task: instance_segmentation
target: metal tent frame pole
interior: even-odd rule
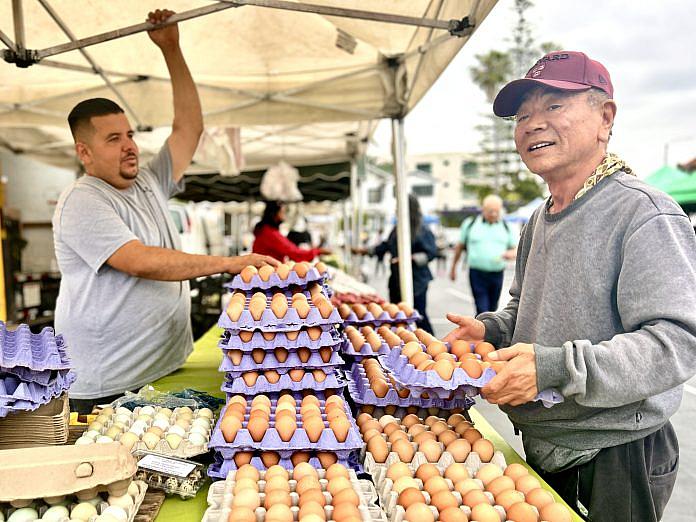
[[[358,180],[357,163],[355,158],[353,158],[350,167],[350,190],[351,212],[351,247],[360,247],[359,224],[359,217],[358,213],[360,193],[359,195]],[[356,256],[351,256],[351,268],[350,273],[355,276],[359,273],[358,265],[355,261],[360,258]]]
[[[413,306],[413,279],[411,259],[412,255],[411,248],[411,237],[408,196],[408,186],[406,177],[404,125],[402,118],[393,118],[392,123],[392,148],[396,190],[397,243],[399,263],[399,275],[401,295],[401,300]]]

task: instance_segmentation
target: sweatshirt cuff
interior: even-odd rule
[[[476,319],[482,321],[485,327],[484,341],[488,342],[497,348],[501,348],[502,336],[500,326],[494,317],[492,313],[486,312],[476,317]]]
[[[551,388],[556,388],[561,389],[570,381],[570,374],[567,369],[565,363],[565,349],[562,347],[551,347],[534,344],[536,369],[537,387],[538,391],[542,391]]]

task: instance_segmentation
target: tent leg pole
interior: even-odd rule
[[[355,158],[351,162],[350,179],[350,183],[351,219],[351,247],[360,247],[360,241],[358,216],[359,208],[359,199],[357,165]],[[351,275],[356,276],[358,275],[358,268],[354,262],[351,267]]]
[[[401,300],[413,306],[413,283],[411,257],[411,235],[409,213],[408,188],[406,176],[404,126],[402,118],[393,118],[392,123],[392,149],[396,188],[397,245],[398,249]]]
[[[348,200],[345,200],[342,205],[343,215],[343,252],[345,272],[350,274],[354,270],[351,255],[351,251],[350,249],[352,241],[350,237],[350,233]]]

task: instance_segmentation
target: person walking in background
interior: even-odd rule
[[[434,234],[424,225],[420,206],[416,197],[412,193],[409,197],[409,208],[411,239],[411,258],[413,279],[414,307],[420,314],[422,318],[417,325],[432,334],[433,332],[426,310],[427,306],[427,292],[429,284],[433,277],[428,265],[437,255],[437,249]],[[354,253],[366,255],[375,255],[380,259],[387,253],[391,255],[390,273],[388,283],[390,302],[397,303],[402,300],[400,291],[399,272],[399,264],[396,227],[394,227],[387,239],[372,248],[359,248],[353,249]]]
[[[510,228],[501,217],[502,205],[502,200],[499,196],[491,194],[485,197],[482,203],[482,213],[478,216],[465,219],[461,226],[461,238],[455,249],[454,257],[450,272],[450,280],[456,281],[458,265],[462,252],[466,250],[469,267],[469,280],[476,307],[476,314],[496,310],[502,289],[506,261],[515,259],[516,253],[517,238]]]

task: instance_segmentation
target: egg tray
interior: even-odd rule
[[[242,378],[235,378],[231,381],[224,381],[221,390],[228,394],[234,394],[251,395],[264,394],[272,392],[279,392],[284,390],[297,391],[308,389],[312,389],[322,391],[329,389],[342,389],[345,385],[345,381],[338,378],[336,373],[332,374],[328,374],[323,382],[318,382],[311,373],[306,373],[300,381],[293,381],[287,373],[280,376],[279,380],[275,383],[271,383],[262,375],[258,376],[257,380],[253,386],[247,386]]]
[[[377,397],[375,393],[370,387],[362,367],[359,363],[355,363],[352,368],[350,375],[347,376],[347,387],[351,398],[358,404],[364,405],[365,404],[382,407],[391,405],[402,407],[417,406],[423,408],[429,408],[433,407],[447,410],[459,408],[467,409],[474,405],[475,401],[469,397],[462,397],[450,399],[442,399],[438,397],[425,399],[411,392],[408,397],[403,398],[398,395],[397,391],[389,381],[388,384],[388,391],[384,397]]]
[[[388,522],[384,512],[377,506],[359,506],[358,510],[360,514],[362,522]],[[214,508],[210,507],[204,512],[203,522],[227,522],[230,518],[231,508]],[[262,506],[255,511],[256,521],[264,521],[266,511]],[[333,507],[328,505],[325,509],[325,514],[327,522],[332,522]],[[296,506],[290,509],[293,515],[293,520],[298,520],[299,509]]]
[[[136,480],[133,483],[138,487],[138,494],[133,498],[134,502],[126,511],[128,518],[122,522],[133,522],[144,499],[148,488],[144,482]],[[0,504],[0,520],[6,520],[16,511],[23,508],[17,508],[10,506],[5,510]],[[36,520],[42,519],[46,512],[51,506],[44,504],[38,508],[34,507],[40,517]],[[110,504],[103,500],[94,506],[100,515]],[[80,501],[73,499],[73,502],[67,503],[58,503],[52,505],[64,505],[70,513],[73,507]],[[56,522],[70,522],[70,519],[66,517],[50,519]],[[98,517],[91,516],[88,522],[95,522]],[[43,502],[42,499],[36,499],[39,503]]]
[[[277,317],[270,307],[271,300],[267,297],[267,304],[259,320],[255,320],[248,308],[250,299],[248,297],[245,306],[238,319],[234,321],[229,317],[226,310],[222,312],[218,321],[218,327],[233,330],[260,330],[264,332],[293,331],[305,327],[320,326],[326,328],[343,322],[337,310],[333,308],[329,316],[324,318],[314,304],[309,300],[309,312],[305,318],[301,318],[295,308],[291,306],[290,298],[288,301],[288,309],[282,318]]]
[[[10,374],[25,382],[33,382],[42,385],[47,386],[56,381],[58,377],[66,378],[67,374],[72,371],[68,369],[54,370],[49,369],[45,370],[34,370],[21,366],[17,366],[9,368],[3,367],[0,366],[0,374]]]
[[[214,462],[208,468],[207,475],[215,480],[221,479],[225,480],[229,474],[238,468],[233,458],[225,459],[219,452],[215,451],[213,453]],[[341,464],[359,473],[363,472],[363,468],[359,461],[359,450],[354,450],[349,453],[347,457],[337,457],[337,463]],[[255,455],[251,459],[250,464],[260,471],[268,469],[260,457]],[[277,464],[289,471],[295,468],[291,458],[281,458]],[[308,463],[319,470],[324,467],[316,456],[311,456]]]
[[[208,452],[208,443],[210,440],[210,430],[205,438],[206,442],[201,445],[196,445],[189,443],[188,438],[190,434],[190,427],[189,427],[177,448],[172,448],[170,444],[165,440],[168,430],[164,432],[159,442],[152,448],[148,447],[142,440],[142,435],[139,441],[134,444],[130,451],[133,454],[140,453],[151,453],[168,457],[188,458]],[[100,430],[96,430],[100,435],[104,435],[110,427],[114,425],[117,414],[115,413],[111,415],[109,420]],[[136,407],[132,412],[131,421],[124,422],[129,429],[140,414],[141,407]],[[173,413],[171,418],[170,427],[177,421],[177,414]],[[214,417],[210,421],[211,431],[216,419]],[[88,436],[90,430],[86,430],[80,438]],[[198,410],[194,410],[194,419],[198,417]],[[152,422],[149,422],[148,427],[153,426]],[[113,441],[119,442],[118,437]],[[156,412],[160,409],[155,407]]]
[[[43,329],[39,334],[32,333],[28,325],[20,324],[16,330],[9,330],[4,322],[0,321],[0,367],[5,368],[23,367],[34,371],[55,370],[67,370],[72,366],[66,351],[65,343],[61,335],[56,336],[53,329],[48,327]]]
[[[246,291],[255,289],[266,290],[272,288],[285,288],[293,285],[302,286],[306,286],[313,282],[318,282],[323,285],[329,273],[320,273],[315,267],[311,267],[305,276],[301,277],[293,270],[290,271],[286,279],[281,279],[275,271],[271,274],[268,281],[263,281],[258,274],[254,274],[249,282],[246,282],[242,279],[240,274],[235,275],[232,281],[224,284],[222,287],[233,290],[244,290]]]
[[[362,318],[358,318],[354,311],[351,310],[350,314],[343,318],[343,324],[357,326],[380,326],[385,324],[389,325],[403,323],[414,323],[422,319],[422,317],[417,310],[414,310],[412,314],[407,316],[401,309],[394,317],[390,316],[388,312],[384,311],[376,318],[371,312],[367,311]]]
[[[237,377],[247,371],[271,370],[305,368],[325,368],[329,374],[337,367],[342,366],[345,362],[338,353],[337,345],[329,346],[332,350],[328,361],[323,360],[318,350],[311,348],[309,357],[306,361],[302,361],[296,349],[292,349],[288,351],[287,358],[284,362],[279,362],[275,356],[273,351],[266,351],[264,359],[261,363],[257,363],[249,352],[243,353],[240,364],[236,365],[231,360],[228,355],[230,349],[223,349],[224,355],[218,371],[225,372],[230,376]]]
[[[304,428],[300,427],[302,415],[296,414],[298,427],[288,442],[283,441],[275,428],[275,406],[272,404],[269,426],[260,442],[254,441],[245,425],[238,431],[233,442],[227,442],[224,438],[220,429],[220,424],[225,414],[227,406],[224,407],[220,415],[220,419],[213,430],[209,446],[219,452],[224,458],[229,459],[238,451],[260,450],[267,451],[278,451],[282,458],[289,458],[293,452],[311,450],[336,452],[339,458],[346,458],[350,451],[362,448],[364,445],[357,426],[348,407],[344,401],[344,410],[350,425],[345,441],[341,442],[337,440],[332,429],[327,426],[324,401],[320,401],[320,409],[325,425],[317,442],[311,442]],[[248,420],[249,408],[245,416],[245,421]]]
[[[65,444],[68,438],[69,406],[67,394],[52,400],[31,412],[18,412],[0,420],[0,450],[41,445],[56,445]]]
[[[64,376],[58,375],[53,383],[47,387],[34,382],[23,382],[14,375],[4,374],[0,379],[0,418],[5,417],[12,412],[23,411],[32,411],[49,402],[53,399],[63,394],[70,386],[75,379],[75,373],[71,371]]]
[[[163,471],[155,471],[151,469],[138,467],[135,478],[141,480],[147,484],[153,489],[162,490],[168,495],[177,495],[184,499],[194,498],[206,481],[206,477],[203,464],[198,463],[179,458],[169,456],[168,459],[172,459],[190,465],[195,465],[193,469],[185,478],[174,474]],[[137,451],[134,456],[139,460],[150,454],[156,454],[150,451]]]
[[[337,346],[343,342],[343,338],[336,328],[323,328],[318,339],[311,339],[306,329],[301,329],[295,339],[289,339],[286,332],[274,332],[274,337],[270,340],[266,340],[261,331],[254,331],[250,341],[243,341],[239,336],[239,332],[225,331],[218,345],[221,349],[239,349],[245,352],[250,352],[254,349],[258,348],[262,348],[267,351],[271,351],[276,348],[285,348],[289,350],[304,347],[312,349],[318,349],[324,346]]]
[[[360,347],[356,348],[344,333],[344,338],[340,348],[344,354],[353,356],[356,361],[362,360],[363,358],[370,357],[376,357],[380,355],[385,355],[389,353],[390,349],[387,343],[377,334],[382,342],[378,350],[379,351],[374,351],[371,345],[367,341]]]

